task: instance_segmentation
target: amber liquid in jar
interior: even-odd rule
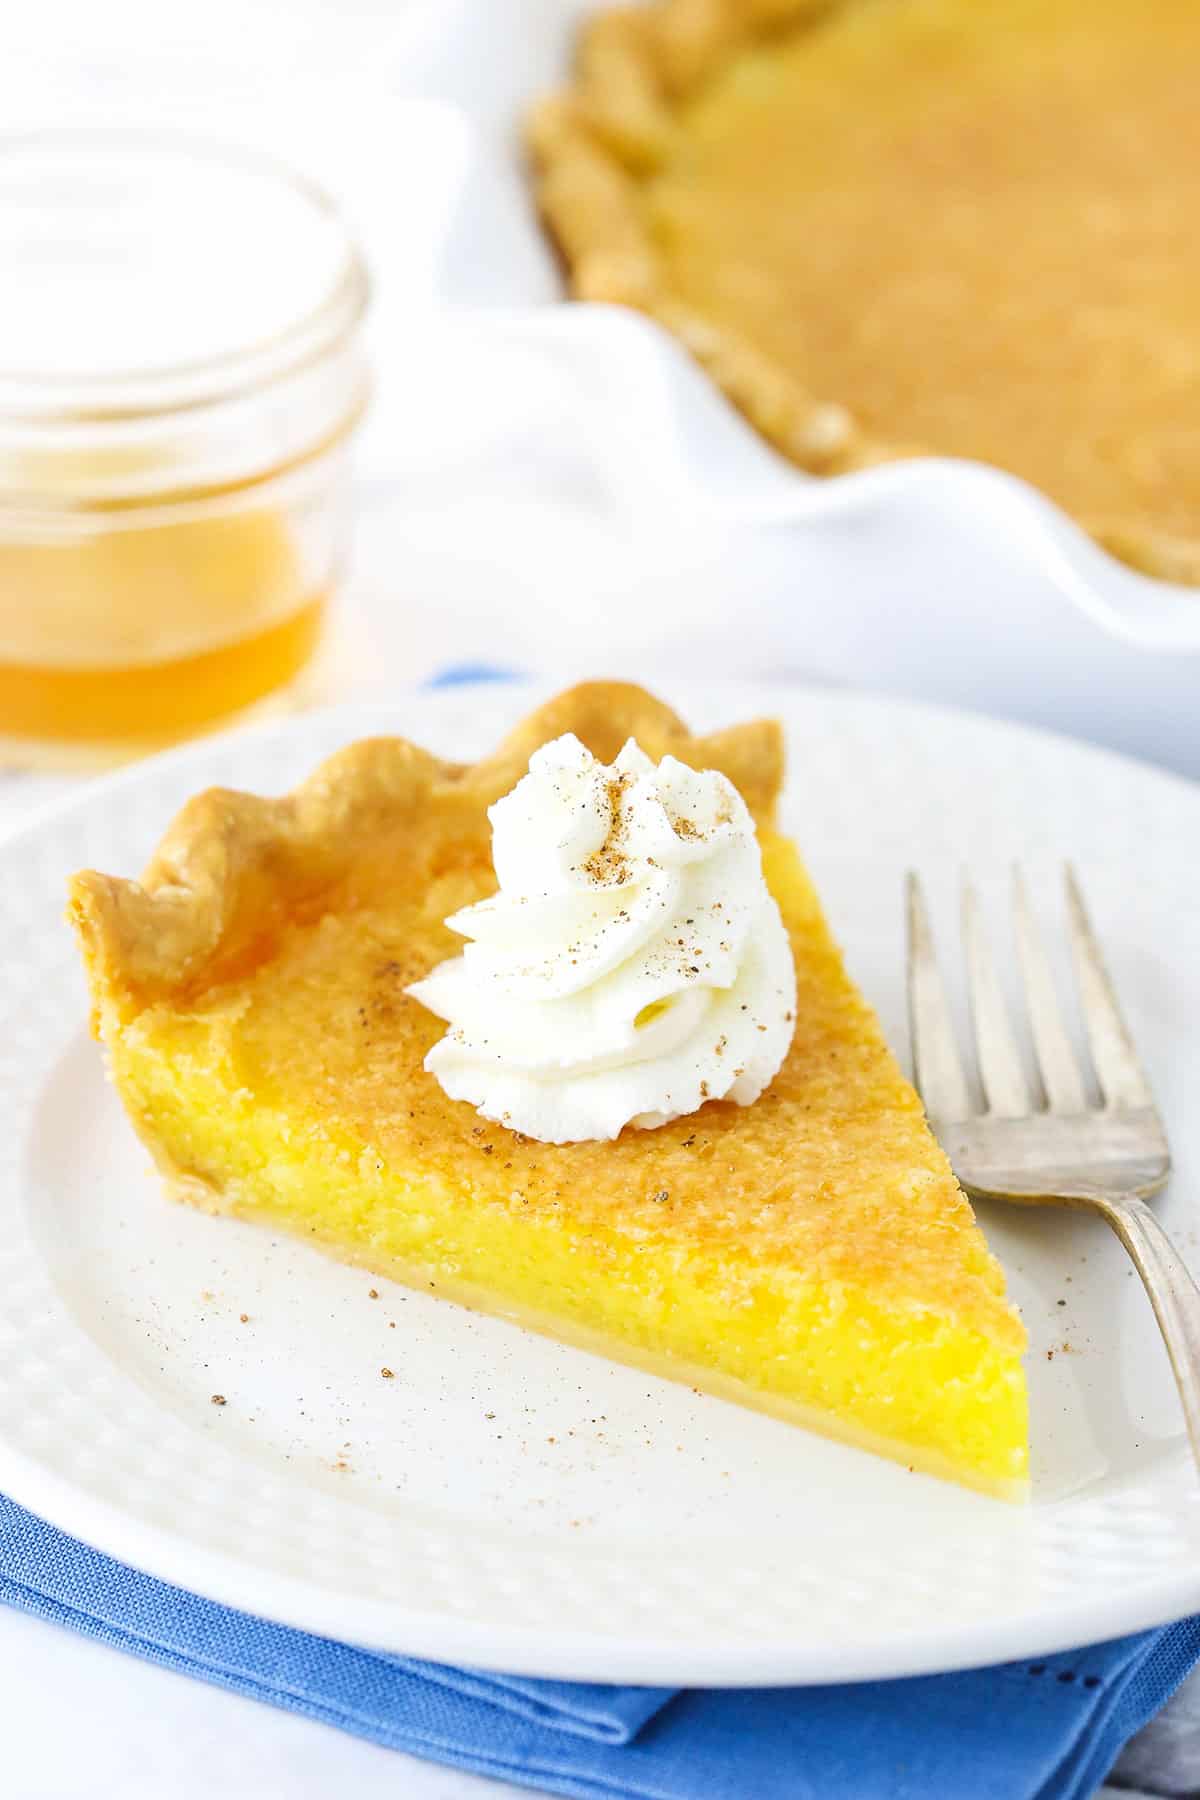
[[[17,736],[71,742],[168,742],[246,708],[295,680],[311,661],[320,639],[329,590],[306,588],[285,521],[269,511],[249,512],[193,521],[110,530],[69,542],[0,542],[0,730]]]
[[[367,292],[361,262],[333,206],[316,189],[266,160],[169,134],[47,133],[0,142],[0,259],[22,275],[0,293],[0,759],[35,764],[106,762],[166,744],[268,703],[307,694],[340,569],[346,520],[347,446],[366,400],[359,332]]]
[[[254,704],[266,695],[292,682],[308,665],[319,643],[325,599],[317,596],[290,619],[233,644],[155,664],[136,664],[123,668],[82,669],[0,663],[0,714],[10,731],[24,737],[86,742],[98,739],[131,744],[143,734],[151,744],[168,743]]]

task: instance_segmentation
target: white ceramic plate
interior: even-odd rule
[[[86,1036],[84,986],[61,914],[63,876],[80,864],[136,871],[179,802],[211,781],[281,791],[336,746],[367,731],[398,729],[449,755],[481,753],[532,701],[534,690],[487,688],[409,697],[389,708],[335,712],[191,748],[85,790],[0,846],[0,1488],[83,1539],[173,1581],[252,1611],[373,1646],[559,1677],[678,1683],[805,1682],[908,1673],[1038,1653],[1161,1621],[1200,1605],[1200,1488],[1184,1448],[1176,1398],[1147,1305],[1116,1244],[1086,1217],[994,1210],[984,1220],[1030,1327],[1036,1498],[1013,1509],[333,1264],[301,1245],[169,1204],[148,1171]],[[668,695],[700,727],[772,709],[787,723],[791,769],[784,818],[803,843],[858,978],[902,1043],[901,872],[919,865],[948,926],[960,865],[970,863],[998,903],[1017,855],[1049,908],[1062,855],[1077,859],[1171,1128],[1179,1172],[1163,1209],[1185,1252],[1195,1254],[1200,1141],[1200,925],[1195,904],[1200,789],[1068,741],[907,703],[790,689],[668,688]]]

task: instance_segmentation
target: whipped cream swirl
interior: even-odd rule
[[[517,786],[489,809],[498,894],[449,917],[446,925],[469,940],[464,951],[407,990],[450,1025],[424,1064],[449,1096],[534,1139],[551,1143],[614,1138],[627,1124],[651,1129],[717,1098],[748,1105],[757,1099],[784,1061],[794,1029],[795,977],[790,944],[777,905],[766,888],[753,822],[734,784],[717,771],[699,772],[669,756],[656,766],[631,739],[611,767],[599,763],[576,737],[567,734],[537,751]]]

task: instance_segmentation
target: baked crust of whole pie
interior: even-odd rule
[[[1160,578],[1200,583],[1200,108],[1195,103],[1200,11],[1191,0],[649,0],[648,5],[598,12],[582,30],[570,87],[534,108],[528,127],[540,204],[578,297],[635,306],[675,333],[771,444],[808,471],[829,475],[921,453],[988,461],[1035,484],[1125,562]]]
[[[343,750],[282,799],[213,789],[185,806],[139,882],[87,871],[72,878],[69,907],[88,971],[94,1023],[127,1113],[174,1192],[189,1203],[289,1228],[345,1260],[991,1492],[1018,1496],[1026,1487],[1027,1431],[1022,1328],[967,1202],[868,1006],[847,975],[795,849],[772,826],[783,766],[780,728],[764,720],[699,737],[642,689],[599,682],[572,690],[534,712],[490,758],[471,766],[445,762],[400,739],[370,739]],[[650,753],[722,770],[742,791],[759,828],[765,871],[791,935],[799,988],[795,1039],[777,1079],[751,1107],[715,1102],[656,1130],[626,1129],[615,1142],[535,1143],[448,1098],[423,1062],[443,1025],[404,990],[457,947],[444,918],[494,889],[487,806],[517,783],[535,748],[569,730],[607,763],[631,735]]]

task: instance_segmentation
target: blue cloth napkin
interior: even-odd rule
[[[133,1654],[418,1756],[577,1800],[968,1800],[1088,1800],[1129,1737],[1161,1706],[1200,1655],[1200,1618],[1064,1655],[953,1675],[818,1688],[678,1692],[528,1680],[463,1670],[363,1650],[286,1628],[199,1598],[100,1555],[0,1496],[0,1600]]]

